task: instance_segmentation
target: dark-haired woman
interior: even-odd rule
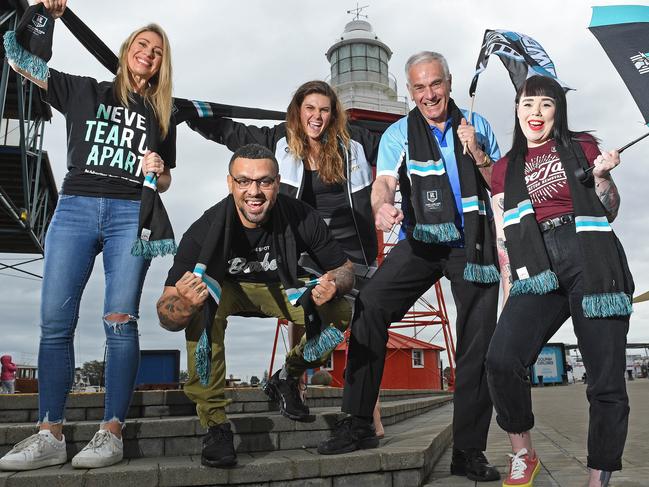
[[[551,78],[535,76],[528,79],[516,96],[516,120],[512,150],[494,166],[492,188],[501,271],[506,302],[491,342],[486,361],[489,386],[499,425],[508,433],[512,447],[509,473],[502,486],[531,486],[540,468],[539,459],[532,445],[531,432],[534,422],[531,401],[529,371],[544,345],[570,316],[589,379],[587,392],[590,408],[588,447],[589,487],[607,486],[612,471],[620,470],[627,429],[629,409],[624,377],[626,336],[628,330],[633,283],[622,247],[610,225],[618,211],[620,199],[610,171],[620,163],[617,151],[600,153],[595,139],[590,134],[573,132],[568,129],[565,93],[559,84]],[[575,174],[591,166],[593,176],[586,181]]]
[[[71,461],[74,468],[91,468],[111,465],[123,459],[122,431],[134,387],[140,356],[138,330],[139,303],[150,260],[131,255],[131,247],[138,237],[139,208],[144,176],[151,172],[157,174],[157,191],[165,191],[171,183],[170,169],[175,167],[175,125],[171,120],[172,98],[170,45],[165,32],[154,23],[133,31],[120,48],[118,74],[112,82],[99,82],[95,79],[63,73],[50,69],[48,79],[41,81],[14,67],[46,91],[46,101],[67,117],[68,168],[55,211],[46,235],[41,304],[41,332],[39,352],[39,432],[20,442],[0,460],[0,470],[27,470],[66,463],[67,457],[63,428],[66,402],[75,371],[74,336],[82,294],[98,254],[102,252],[106,287],[102,320],[107,342],[105,409],[100,429],[91,440]],[[161,145],[158,153],[147,151],[146,126],[149,111],[145,105],[151,106],[159,122]],[[66,9],[66,0],[41,0],[55,19]]]
[[[248,143],[257,143],[273,150],[279,163],[281,177],[280,192],[305,201],[317,210],[327,223],[332,234],[354,265],[358,285],[365,278],[369,278],[375,269],[378,248],[370,199],[373,173],[380,135],[348,124],[345,110],[331,86],[324,81],[314,80],[302,84],[296,91],[287,109],[286,121],[272,127],[259,127],[247,125],[224,118],[191,120],[188,125],[206,138],[225,145],[233,151]],[[281,390],[297,390],[299,381],[281,368],[268,382],[269,386]],[[317,264],[303,257],[300,265],[319,274]],[[292,394],[285,400],[290,404],[298,395]],[[292,333],[293,338],[300,333]]]

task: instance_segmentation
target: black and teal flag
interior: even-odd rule
[[[486,29],[476,65],[476,70],[469,91],[469,96],[474,96],[477,86],[478,77],[487,67],[489,56],[493,54],[498,56],[509,73],[516,90],[520,88],[528,77],[539,75],[551,77],[557,80],[565,90],[570,89],[557,77],[555,65],[541,44],[529,36],[511,31]]]
[[[626,85],[643,116],[645,123],[649,126],[649,6],[629,5],[619,6],[599,6],[593,7],[592,17],[589,28],[601,45]]]

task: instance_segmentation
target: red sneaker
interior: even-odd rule
[[[503,487],[532,487],[534,479],[540,470],[540,463],[538,457],[530,458],[527,449],[524,448],[514,455],[509,453],[510,461],[510,467],[508,476],[503,483]]]

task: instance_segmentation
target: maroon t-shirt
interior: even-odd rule
[[[573,206],[567,178],[553,138],[540,146],[529,149],[525,160],[525,180],[537,221],[541,222],[558,216],[573,212]],[[508,160],[506,155],[495,164],[492,174],[491,186],[493,195],[504,192],[504,183]],[[584,133],[579,136],[579,141],[589,165],[593,165],[594,160],[600,153],[597,143],[592,135]]]

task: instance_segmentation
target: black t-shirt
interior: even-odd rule
[[[272,224],[267,223],[257,228],[252,229],[244,227],[239,221],[234,229],[226,273],[229,279],[241,282],[279,282],[280,280],[277,270],[277,261],[276,250],[273,245]]]
[[[293,230],[296,246],[296,257],[306,251],[321,269],[327,271],[340,267],[348,260],[340,246],[331,235],[325,223],[315,210],[303,202],[281,194],[277,196],[282,203]],[[272,245],[271,225],[264,225],[258,229],[247,230],[240,224],[240,232],[235,230],[231,244],[231,257],[225,270],[231,269],[235,258],[246,259],[246,264],[251,264],[250,271],[254,266],[255,272],[226,273],[227,279],[251,282],[279,282],[279,277],[276,272],[276,255]],[[174,286],[186,271],[192,272],[198,260],[202,244],[216,216],[214,207],[207,210],[184,234],[165,283],[166,286]],[[208,264],[207,273],[219,265],[216,255]],[[241,261],[235,261],[243,269]]]
[[[46,101],[65,116],[68,136],[68,171],[63,183],[62,192],[66,194],[140,200],[143,177],[141,169],[141,159],[147,150],[146,137],[146,110],[141,96],[133,93],[131,105],[124,109],[115,97],[112,82],[99,82],[93,78],[71,75],[50,69]],[[175,167],[175,145],[176,133],[175,124],[172,119],[167,136],[158,151],[167,167]]]
[[[301,199],[314,207],[325,220],[332,234],[353,262],[364,262],[363,250],[357,233],[351,206],[350,206],[343,183],[324,183],[320,177],[319,172],[305,169],[304,182]]]

